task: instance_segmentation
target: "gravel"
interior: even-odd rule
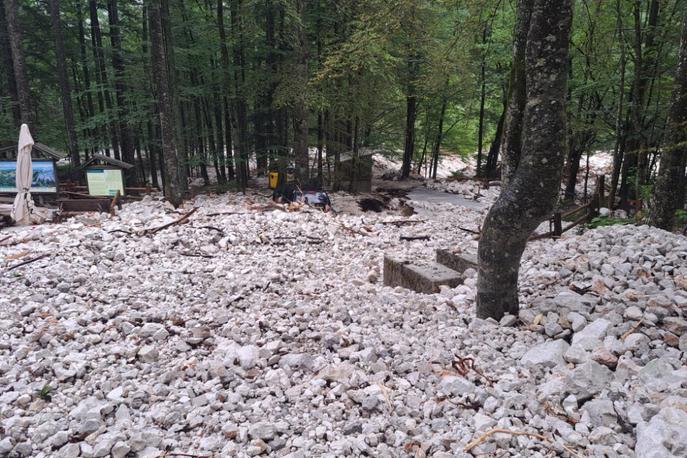
[[[430,259],[435,248],[457,247],[475,253],[477,240],[455,227],[474,227],[486,210],[461,208],[445,203],[409,202],[424,211],[422,222],[399,227],[382,222],[402,219],[391,212],[372,215],[325,214],[309,209],[273,210],[262,196],[229,194],[220,196],[199,196],[178,213],[156,197],[127,205],[116,215],[87,215],[58,224],[15,229],[0,248],[6,267],[46,252],[51,256],[3,274],[0,284],[0,456],[62,457],[113,456],[160,457],[165,451],[222,456],[464,456],[467,443],[494,427],[545,435],[546,443],[529,436],[496,433],[469,451],[472,455],[502,451],[508,456],[566,456],[566,448],[584,456],[684,456],[687,449],[687,370],[684,356],[687,300],[687,243],[684,238],[644,226],[615,226],[529,243],[521,268],[521,312],[503,323],[474,318],[476,272],[469,272],[463,285],[428,296],[380,284],[383,253]],[[175,220],[194,205],[200,208],[187,222],[146,236],[141,232]],[[400,242],[399,235],[430,234],[430,241]],[[457,357],[472,359],[463,375],[453,363]]]

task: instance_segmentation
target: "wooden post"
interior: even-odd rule
[[[596,192],[598,195],[599,199],[599,203],[600,205],[604,202],[605,198],[605,175],[600,175],[597,177]]]
[[[553,232],[552,234],[554,238],[559,238],[562,234],[562,216],[560,211],[556,211],[553,215],[552,220],[553,218]]]
[[[599,215],[599,194],[595,192],[592,196],[588,206],[588,220],[590,220]]]

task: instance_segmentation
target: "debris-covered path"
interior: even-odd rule
[[[290,212],[274,209],[264,198],[230,195],[197,198],[192,204],[200,208],[185,222],[145,236],[140,233],[176,220],[192,206],[175,213],[153,198],[125,206],[117,217],[91,216],[14,232],[0,247],[7,268],[46,253],[47,257],[2,273],[0,303],[0,456],[163,456],[165,451],[208,456],[460,456],[465,453],[510,456],[680,456],[687,450],[687,370],[684,366],[687,244],[684,239],[645,227],[599,229],[557,241],[533,242],[526,253],[522,273],[522,313],[499,324],[474,319],[474,271],[461,286],[430,296],[382,286],[380,269],[385,251],[430,258],[434,248],[456,245],[473,251],[477,243],[457,226],[476,227],[484,210],[460,208],[444,203],[417,203],[429,209],[415,224],[397,226],[398,216],[386,214],[355,216],[325,214],[307,209]],[[398,235],[430,235],[430,241],[401,242]]]

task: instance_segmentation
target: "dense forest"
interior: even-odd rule
[[[0,143],[12,144],[20,121],[28,122],[41,142],[69,151],[74,167],[97,151],[136,164],[127,180],[161,186],[160,177],[180,196],[190,176],[202,178],[206,184],[245,186],[250,175],[275,167],[296,166],[301,175],[322,178],[337,189],[335,170],[341,154],[372,146],[403,156],[402,178],[414,173],[433,175],[440,152],[474,156],[479,176],[497,176],[504,159],[499,157],[510,100],[520,96],[515,77],[519,67],[514,49],[516,0],[371,0],[366,2],[321,0],[159,0],[126,2],[87,0],[3,0],[0,10],[0,48],[3,70],[0,76]],[[610,195],[630,199],[649,198],[662,151],[675,142],[675,129],[667,126],[676,72],[682,20],[686,6],[685,0],[578,0],[574,2],[568,66],[565,198],[573,200],[580,160],[600,149],[615,155]]]

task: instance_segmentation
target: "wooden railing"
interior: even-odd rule
[[[604,202],[605,194],[605,176],[601,175],[597,177],[595,190],[587,204],[563,212],[559,211],[554,212],[549,221],[549,232],[532,236],[529,240],[538,240],[546,238],[559,238],[564,233],[583,223],[588,222],[599,215],[600,203]],[[568,219],[573,216],[577,217],[567,225],[563,226],[564,219]]]

